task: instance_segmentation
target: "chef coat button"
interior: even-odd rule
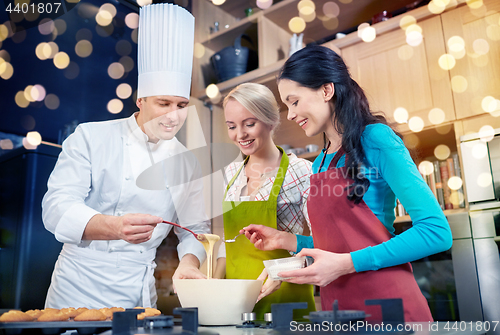
[[[166,189],[169,189],[169,185],[166,185]]]
[[[140,253],[143,253],[143,250],[141,248]]]
[[[132,144],[130,142],[126,142],[126,145],[129,146]]]
[[[121,212],[117,212],[116,215],[118,216],[122,216],[123,213]]]
[[[115,247],[112,247],[108,250],[111,252],[115,251],[116,250]]]
[[[126,176],[125,179],[126,180],[130,180],[131,179],[130,176]]]

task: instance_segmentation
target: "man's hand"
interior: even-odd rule
[[[267,251],[270,250],[283,249],[292,251],[296,251],[297,244],[297,240],[294,234],[277,230],[266,226],[252,224],[240,230],[240,233],[245,233],[245,235],[250,241],[258,249]]]
[[[147,214],[127,214],[123,216],[114,216],[99,214],[93,217],[88,222],[82,237],[82,240],[117,240],[121,239],[130,243],[137,244],[145,242],[151,239],[154,229],[157,225],[163,221],[160,217]]]

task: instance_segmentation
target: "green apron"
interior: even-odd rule
[[[282,148],[278,147],[282,155],[280,166],[269,197],[268,201],[223,201],[224,234],[226,238],[231,238],[237,235],[241,229],[251,224],[258,224],[277,229],[277,198],[282,186],[289,162],[288,156],[284,153]],[[233,243],[226,243],[226,279],[256,279],[264,269],[263,260],[290,257],[289,251],[284,250],[262,251],[256,248],[248,239],[240,237]],[[294,321],[307,321],[302,317],[315,310],[314,289],[312,285],[302,285],[282,282],[280,289],[260,300],[255,306],[254,311],[258,320],[264,320],[264,313],[271,313],[271,304],[291,302],[308,302],[308,309],[294,310]],[[227,192],[247,162],[248,156],[244,163],[229,183],[224,196],[226,198]]]

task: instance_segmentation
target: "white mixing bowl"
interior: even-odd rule
[[[241,314],[245,312],[252,312],[264,281],[259,280],[221,279],[173,279],[173,283],[177,292],[178,298],[183,308],[194,307],[198,307],[198,317],[200,325],[233,325],[242,323]]]

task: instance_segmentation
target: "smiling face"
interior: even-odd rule
[[[286,79],[279,80],[278,87],[281,99],[288,108],[288,112],[287,119],[296,122],[305,132],[308,137],[312,137],[323,132],[329,133],[333,127],[332,123],[331,100],[334,93],[334,87],[332,83],[323,85],[320,89],[315,90],[300,85],[294,81]]]
[[[253,155],[267,149],[273,145],[271,134],[272,127],[260,121],[249,111],[237,101],[231,98],[226,104],[224,110],[226,122],[228,129],[228,134],[230,138],[240,149],[243,154],[248,156]]]
[[[148,135],[149,141],[155,143],[159,140],[171,140],[182,126],[187,116],[187,107],[189,100],[183,97],[173,96],[152,96],[145,98],[139,98],[136,103],[140,110],[140,111],[137,117],[137,123],[144,133]]]

